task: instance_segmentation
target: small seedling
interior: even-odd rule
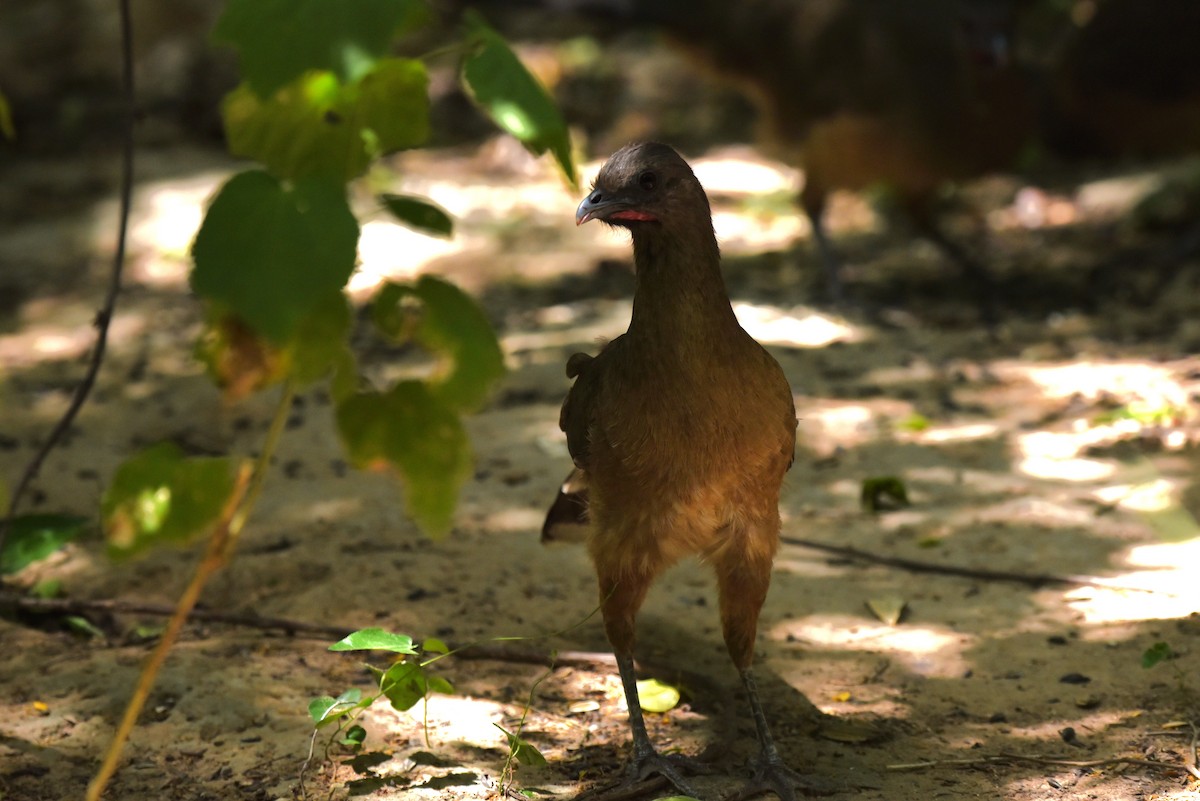
[[[905,482],[897,476],[879,476],[867,478],[863,480],[860,498],[860,505],[864,510],[873,514],[893,508],[902,507],[910,505]]]

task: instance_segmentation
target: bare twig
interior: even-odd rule
[[[87,788],[86,801],[98,801],[116,770],[124,747],[150,694],[158,673],[209,579],[226,564],[234,551],[245,523],[261,491],[270,462],[283,432],[295,389],[290,379],[285,383],[260,453],[252,467],[245,465],[240,469],[236,486],[211,534],[207,551],[179,600],[160,639],[144,665],[118,728],[98,770]]]
[[[226,561],[231,536],[235,536],[231,529],[231,521],[245,497],[250,481],[249,471],[243,470],[217,526],[210,539],[208,550],[184,592],[181,596],[162,636],[144,664],[136,686],[99,769],[87,787],[86,801],[98,801],[117,768],[124,745],[136,724],[141,711],[153,688],[154,682],[169,652],[208,580]]]
[[[1101,768],[1125,765],[1147,768],[1164,772],[1181,772],[1190,773],[1189,766],[1142,759],[1120,757],[1094,760],[1074,760],[1010,753],[1001,753],[996,755],[971,758],[931,760],[913,763],[888,764],[887,769],[891,771],[903,771],[952,766],[957,767],[965,766],[970,767],[990,764],[1014,762],[1052,767]]]
[[[133,180],[135,102],[133,76],[132,26],[129,0],[119,0],[122,38],[122,66],[123,112],[122,162],[120,185],[120,206],[117,241],[108,289],[104,304],[95,317],[94,324],[97,329],[97,338],[86,373],[76,389],[69,406],[27,466],[12,495],[4,518],[0,520],[0,552],[21,501],[31,482],[38,474],[45,459],[69,428],[85,402],[96,380],[106,349],[108,333],[121,285],[132,196]]]
[[[590,669],[615,666],[615,658],[608,652],[560,651],[556,657],[545,651],[486,642],[466,645],[451,645],[457,659],[490,660],[512,663]],[[110,599],[46,599],[20,596],[0,598],[0,608],[7,607],[34,613],[71,615],[92,612],[169,617],[177,610],[169,605]],[[293,619],[234,613],[195,607],[188,614],[188,620],[210,622],[266,630],[276,630],[295,635],[310,635],[315,638],[340,640],[357,629]]]
[[[167,605],[107,599],[92,600],[82,599],[47,599],[28,597],[14,597],[0,600],[0,607],[7,606],[29,612],[66,615],[93,612],[168,617],[175,613],[175,608]],[[353,629],[282,618],[266,617],[253,614],[239,614],[201,608],[190,610],[188,620],[220,623],[266,630],[280,630],[289,634],[309,634],[315,637],[340,639],[351,633]]]
[[[1191,776],[1200,780],[1200,769],[1197,762],[1199,753],[1198,750],[1198,741],[1200,741],[1200,731],[1195,722],[1190,722],[1191,737],[1188,749],[1186,754],[1184,767]]]
[[[1106,589],[1157,594],[1167,594],[1158,590],[1112,583],[1085,576],[1043,573],[1026,573],[940,564],[905,558],[875,554],[852,547],[793,537],[781,537],[781,542],[837,555],[849,559],[896,567],[913,572],[948,575],[992,581],[1005,581],[1025,584],[1037,588],[1047,585],[1082,586]]]

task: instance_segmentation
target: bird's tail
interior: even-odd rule
[[[586,537],[589,526],[588,505],[588,491],[586,475],[576,468],[566,479],[560,488],[546,515],[541,534],[541,543],[546,544],[573,543],[582,542]]]

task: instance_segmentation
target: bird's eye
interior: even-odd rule
[[[647,170],[641,173],[638,177],[638,182],[641,188],[646,191],[651,191],[655,189],[657,185],[657,176],[653,171]]]

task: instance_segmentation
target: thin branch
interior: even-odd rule
[[[219,570],[228,556],[228,545],[231,535],[231,521],[245,497],[250,478],[249,469],[243,469],[238,478],[238,482],[210,539],[206,554],[180,598],[164,632],[142,668],[137,683],[113,738],[95,775],[87,786],[86,801],[99,801],[109,781],[117,769],[123,749],[152,690],[157,676],[191,611],[198,600],[209,578]]]
[[[949,766],[960,767],[964,766],[971,767],[989,764],[1013,762],[1052,767],[1095,768],[1103,768],[1127,765],[1174,773],[1179,772],[1190,773],[1189,766],[1142,759],[1119,757],[1115,758],[1091,760],[1074,760],[1010,753],[1002,753],[992,756],[984,756],[973,758],[931,760],[913,763],[903,763],[888,765],[887,771],[906,771]]]
[[[848,546],[837,545],[803,538],[781,537],[781,542],[834,554],[845,558],[900,568],[913,572],[947,575],[991,581],[1005,581],[1025,584],[1037,588],[1048,585],[1081,586],[1123,591],[1156,594],[1168,594],[1158,590],[1112,583],[1085,576],[1044,573],[1027,573],[950,565],[876,554]]]
[[[86,801],[98,801],[116,770],[124,747],[152,690],[159,671],[207,583],[231,558],[243,527],[262,488],[264,477],[283,431],[295,388],[291,379],[285,382],[259,456],[252,466],[243,463],[234,491],[211,534],[207,551],[179,600],[160,639],[144,665],[118,728],[98,770],[87,788]]]
[[[1185,757],[1185,763],[1184,767],[1193,778],[1200,779],[1200,768],[1197,763],[1198,755],[1198,742],[1200,742],[1200,731],[1195,722],[1189,722],[1191,733],[1191,737],[1187,753]]]
[[[120,206],[117,243],[106,298],[94,321],[97,337],[88,368],[67,409],[26,468],[11,497],[5,517],[0,520],[0,552],[21,501],[33,479],[37,476],[46,457],[66,433],[81,409],[94,385],[105,354],[109,330],[121,284],[133,190],[134,132],[135,102],[133,70],[132,26],[129,0],[119,0],[122,38],[122,83],[124,111],[123,117],[122,160],[120,187]]]
[[[175,608],[167,605],[107,599],[100,600],[20,597],[0,599],[0,607],[8,606],[28,612],[66,615],[93,612],[168,617],[175,613]],[[280,618],[266,617],[253,614],[239,614],[201,608],[190,611],[188,620],[220,623],[266,630],[280,630],[289,634],[309,634],[323,638],[340,639],[351,633],[353,629]]]
[[[609,652],[559,651],[556,657],[545,651],[484,642],[475,644],[451,645],[457,659],[502,661],[508,663],[592,669],[615,666],[615,658]],[[0,608],[6,607],[33,613],[70,615],[92,612],[170,617],[177,609],[168,605],[110,599],[47,599],[31,597],[0,597]],[[292,619],[233,613],[195,607],[188,614],[188,620],[211,622],[263,630],[275,630],[294,635],[310,635],[316,638],[340,640],[357,629]]]

